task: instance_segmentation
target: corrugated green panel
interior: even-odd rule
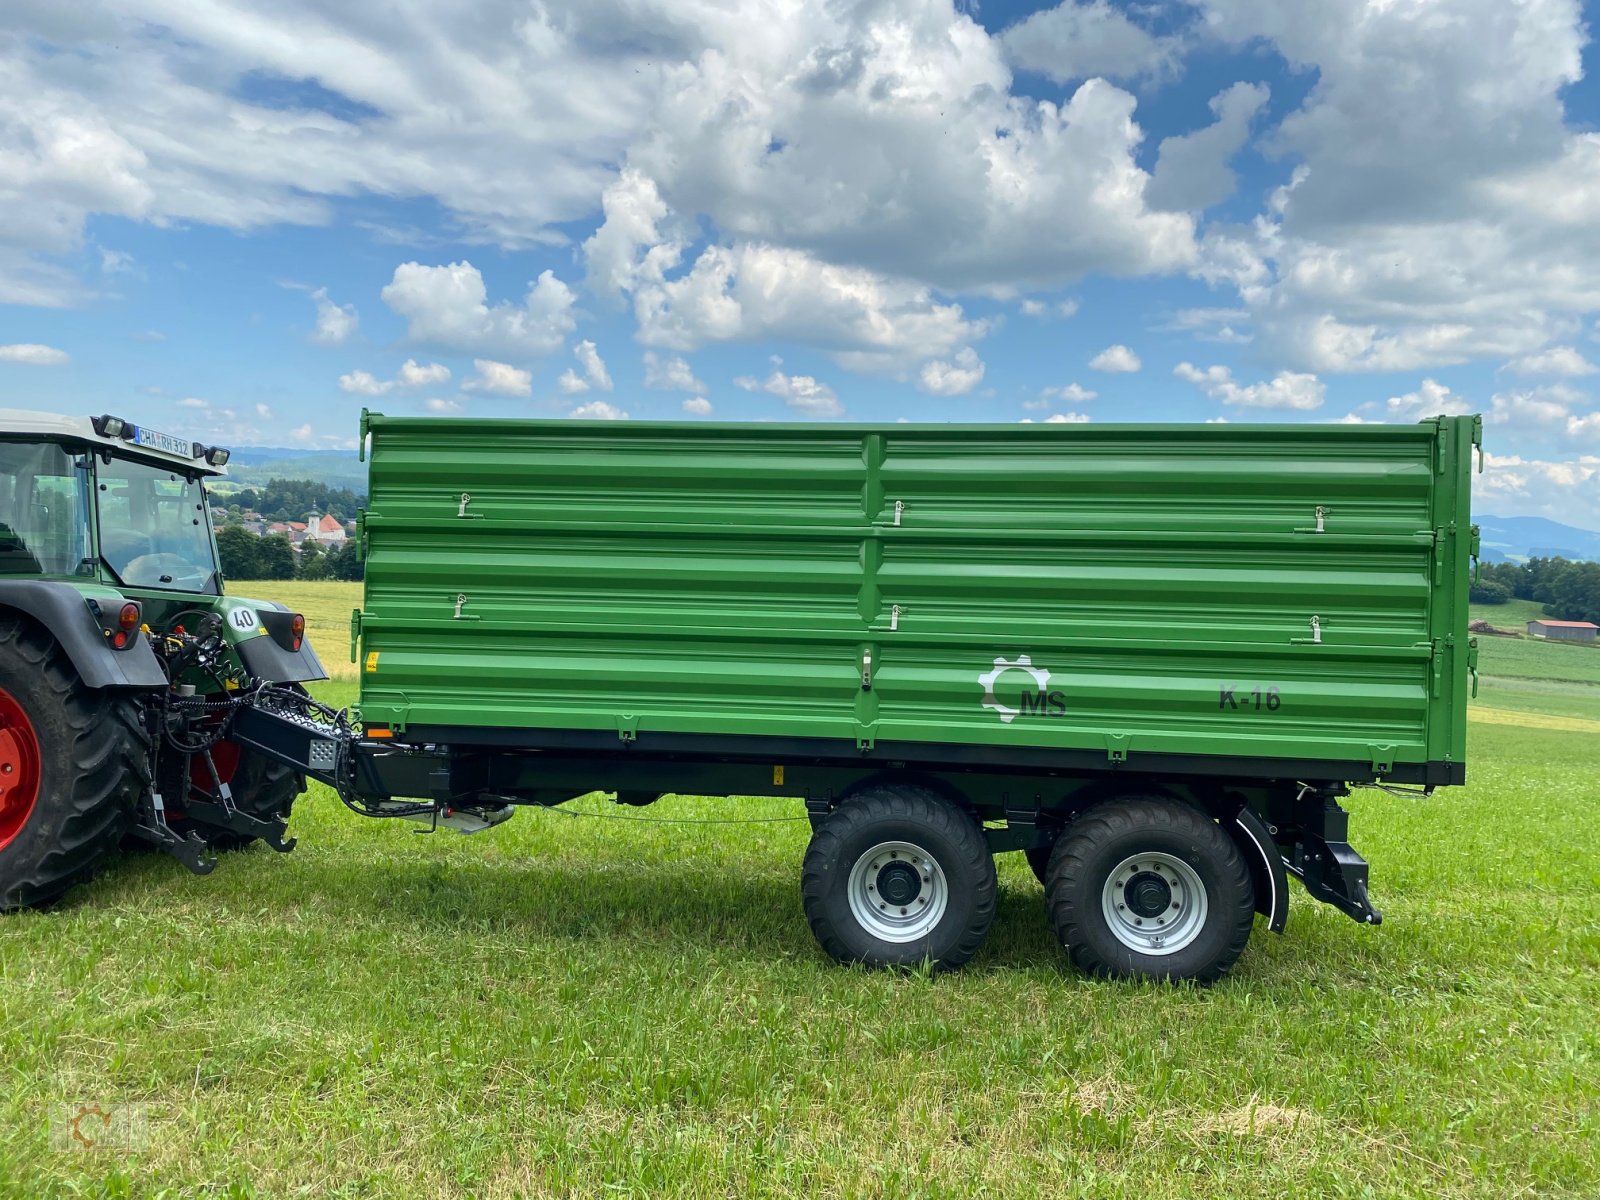
[[[436,421],[373,417],[364,631],[363,718],[391,724],[743,734],[1396,762],[1461,759],[1464,749],[1466,533],[1470,417],[1399,426],[796,427]],[[861,689],[864,655],[872,656],[872,689]]]

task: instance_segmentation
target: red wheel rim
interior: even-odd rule
[[[41,758],[38,740],[32,724],[18,702],[5,689],[0,689],[0,850],[4,849],[21,831],[28,821],[37,801],[41,771]]]

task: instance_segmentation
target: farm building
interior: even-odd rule
[[[1590,643],[1595,642],[1600,632],[1600,626],[1590,622],[1552,620],[1544,619],[1527,622],[1527,631],[1529,635],[1542,637],[1552,640],[1561,640]]]

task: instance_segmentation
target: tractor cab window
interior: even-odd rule
[[[84,573],[90,559],[85,472],[78,468],[76,457],[54,443],[0,442],[0,575],[68,575]]]
[[[200,480],[160,467],[124,458],[97,464],[96,492],[99,520],[101,557],[124,585],[200,593],[217,592],[217,567]]]

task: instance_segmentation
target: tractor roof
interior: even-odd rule
[[[72,440],[106,448],[118,456],[136,458],[150,462],[176,466],[208,476],[227,476],[226,467],[209,464],[205,455],[213,448],[180,436],[158,434],[131,421],[122,420],[123,432],[117,437],[97,432],[95,419],[26,410],[0,409],[0,438],[20,437],[47,440]],[[149,439],[142,444],[134,440],[142,436]]]

